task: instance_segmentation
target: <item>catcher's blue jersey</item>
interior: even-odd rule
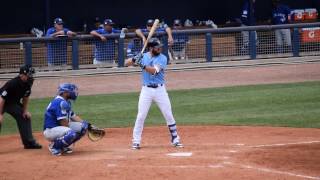
[[[162,54],[159,55],[154,57],[151,56],[150,52],[146,52],[148,53],[145,53],[142,60],[142,64],[149,66],[151,66],[158,65],[160,68],[160,72],[154,75],[153,75],[149,73],[145,70],[142,71],[142,79],[143,85],[160,84],[165,84],[165,74],[164,70],[166,69],[167,65],[167,57]]]
[[[65,119],[70,120],[71,117],[75,115],[71,108],[71,102],[67,100],[60,96],[56,96],[50,103],[48,106],[44,116],[44,129],[49,128],[53,128],[61,125],[59,121]]]

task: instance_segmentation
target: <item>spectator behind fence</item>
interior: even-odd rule
[[[288,6],[281,3],[280,4],[280,0],[273,0],[272,20],[272,22],[274,25],[278,25],[285,24],[289,23],[291,12],[290,8]],[[275,32],[277,48],[277,52],[280,53],[282,53],[290,49],[291,47],[291,34],[290,29],[276,29]]]
[[[251,26],[255,25],[256,21],[255,16],[255,0],[252,0],[252,6],[250,9],[250,0],[245,0],[245,2],[243,6],[242,13],[240,18],[241,22],[241,26],[245,27],[246,26]],[[248,52],[249,42],[249,31],[243,31],[241,32],[242,38],[242,43],[241,52],[246,54]],[[257,41],[257,35],[256,31],[253,31],[255,35],[256,43]],[[249,12],[251,11],[252,13]]]
[[[100,19],[99,17],[95,17],[94,24],[94,28],[92,28],[96,30],[97,29],[103,29],[103,24],[101,24]]]
[[[186,55],[185,51],[187,42],[188,44],[189,38],[187,34],[175,34],[173,35],[174,41],[173,45],[171,48],[171,53],[172,59],[176,60],[181,59],[186,59]],[[182,23],[180,19],[175,19],[173,25],[173,30],[180,30],[183,28]]]
[[[76,36],[76,33],[66,28],[64,28],[64,23],[62,19],[57,17],[54,21],[54,27],[48,29],[47,33],[46,34],[47,37],[53,37],[62,38],[59,40],[47,42],[47,48],[48,64],[49,66],[62,65],[66,65],[67,63],[67,41],[66,37]]]
[[[113,65],[115,58],[115,48],[116,42],[114,38],[106,38],[105,35],[116,33],[120,33],[122,31],[113,28],[114,24],[112,20],[110,19],[105,19],[104,22],[104,28],[91,31],[91,35],[95,36],[100,38],[100,41],[96,41],[95,44],[94,57],[93,64],[101,64],[112,63]]]
[[[139,54],[142,49],[143,46],[142,41],[140,38],[136,38],[132,39],[128,44],[127,49],[127,58],[132,58],[137,55]]]
[[[137,35],[141,38],[142,38],[143,42],[147,41],[146,40],[146,38],[143,33],[148,33],[150,30],[154,22],[154,20],[152,19],[150,19],[147,21],[146,28],[142,29],[138,29],[135,31]],[[156,31],[157,33],[166,32],[168,36],[168,41],[169,45],[172,45],[173,44],[173,40],[171,28],[170,27],[162,28],[158,27]]]

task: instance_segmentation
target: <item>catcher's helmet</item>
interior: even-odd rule
[[[76,100],[78,95],[78,88],[75,84],[69,83],[62,83],[64,84],[60,84],[58,88],[58,94],[60,95],[65,92],[68,92],[70,95],[70,99],[72,100]]]
[[[152,48],[153,47],[157,47],[155,48],[160,47],[162,47],[163,46],[158,38],[151,38],[148,42],[147,46],[150,48],[151,47]]]
[[[32,77],[35,72],[35,69],[30,65],[24,65],[20,67],[20,69],[19,74],[23,74],[28,76],[31,77]]]

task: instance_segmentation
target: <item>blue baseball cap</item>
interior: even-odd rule
[[[55,18],[54,23],[55,24],[59,24],[59,25],[64,23],[62,19],[60,18]]]
[[[110,19],[105,19],[104,21],[104,25],[114,25],[114,22]]]
[[[153,19],[149,19],[148,21],[147,19],[147,26],[152,26],[154,22],[154,20]]]

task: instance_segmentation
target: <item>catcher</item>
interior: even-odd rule
[[[49,150],[52,155],[58,156],[64,153],[73,153],[72,144],[81,139],[86,133],[88,131],[88,138],[94,141],[101,139],[105,134],[105,130],[97,128],[92,125],[85,120],[83,120],[72,111],[71,105],[71,101],[75,101],[78,96],[78,87],[74,84],[68,83],[64,83],[59,86],[57,95],[51,102],[48,106],[44,116],[44,131],[43,133],[46,139],[50,142],[49,146]]]

